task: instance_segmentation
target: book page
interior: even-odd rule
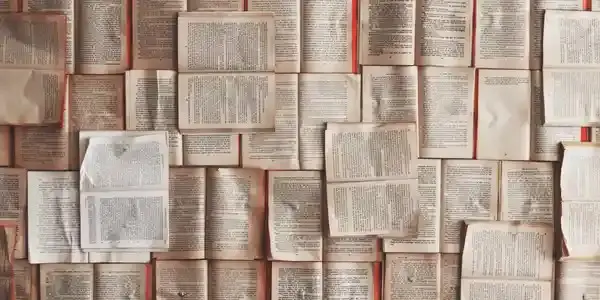
[[[518,0],[479,0],[475,2],[476,8],[475,55],[474,66],[478,68],[507,69],[529,69],[530,65],[531,49],[531,43],[530,39],[531,31],[531,9],[530,0],[526,1]]]
[[[529,160],[530,156],[531,114],[531,73],[527,70],[479,70],[477,137],[477,159],[514,160]],[[484,0],[477,3],[488,1]]]
[[[418,127],[419,133],[419,158],[472,158],[473,154],[475,95],[475,70],[471,68],[451,68],[425,67],[420,69],[419,78]]]
[[[414,66],[400,67],[402,66],[363,66],[362,73],[363,80],[362,93],[362,122],[389,123],[417,123],[418,74],[418,67]]]
[[[384,252],[405,252],[428,253],[435,253],[440,252],[441,230],[441,210],[442,164],[441,160],[427,159],[419,159],[417,163],[419,202],[419,216],[417,234],[406,238],[392,238],[384,239]]]
[[[358,262],[376,262],[382,260],[381,246],[378,238],[370,236],[356,237],[334,237],[326,236],[324,239],[324,246],[323,261]]]
[[[0,111],[0,123],[14,125],[43,125],[60,123],[65,92],[66,20],[65,15],[47,14],[1,14],[0,21],[3,25],[0,29],[0,35],[5,37],[1,46],[6,54],[0,58]]]
[[[178,127],[184,133],[232,133],[271,132],[275,131],[276,100],[276,82],[274,73],[256,73],[196,73],[192,74],[178,73]],[[229,105],[222,105],[223,102],[230,103]]]
[[[91,264],[43,264],[39,266],[40,272],[40,300],[68,299],[89,300],[95,300],[100,298],[94,296],[94,281],[95,277],[94,270],[95,265]]]
[[[15,224],[5,224],[0,226],[0,295],[5,299],[13,298],[12,288],[13,284],[13,265],[16,236],[17,231]]]
[[[151,259],[150,252],[120,251],[115,252],[88,252],[89,260],[90,263],[149,263]]]
[[[438,282],[438,267],[440,254],[404,253],[390,253],[386,255],[384,277],[383,300],[404,299],[439,299]]]
[[[206,197],[205,193],[206,187],[206,170],[203,168],[170,168],[169,173],[169,247],[168,252],[157,252],[152,255],[158,259],[205,259],[205,222],[206,208],[205,210]]]
[[[22,259],[27,257],[26,233],[27,229],[26,223],[27,215],[27,170],[23,169],[9,168],[0,168],[0,195],[2,195],[2,202],[0,202],[0,223],[16,225],[16,243],[14,253],[15,259]]]
[[[438,265],[438,291],[440,299],[445,300],[455,300],[459,299],[461,265],[460,264],[461,254],[449,254],[443,253],[440,254],[441,258]]]
[[[183,299],[208,300],[208,260],[171,260],[165,261],[159,260],[155,262],[156,281],[155,288],[155,294],[156,300],[174,300]]]
[[[237,261],[211,260],[208,266],[208,279],[209,299],[228,299],[267,300],[267,264],[263,261]]]
[[[417,65],[432,66],[470,67],[471,63],[472,55],[473,18],[474,0],[460,0],[451,2],[425,1],[417,1],[417,23],[415,35],[420,39],[415,43],[416,51],[416,61]]]
[[[354,27],[357,21],[356,18],[357,13],[354,8],[354,0],[333,0],[329,1],[313,0],[302,0],[301,57],[301,73],[349,73],[356,72],[356,39]]]
[[[80,240],[80,219],[78,177],[77,172],[40,172],[30,171],[27,178],[28,186],[27,190],[28,196],[27,214],[28,226],[28,245],[29,253],[28,258],[30,263],[88,263],[88,254],[81,251]]]
[[[264,194],[265,180],[265,172],[257,169],[236,169],[220,168],[207,170],[206,219],[206,257],[209,259],[250,260],[262,258],[264,251],[262,236],[264,231],[266,198]]]
[[[13,147],[13,142],[12,138],[11,129],[9,126],[0,126],[0,166],[7,166],[11,165],[11,154]]]
[[[14,300],[38,300],[39,283],[40,283],[38,274],[39,270],[39,265],[30,264],[26,259],[20,259],[13,262],[14,286]]]
[[[600,295],[600,262],[588,260],[584,261],[576,260],[568,260],[566,261],[558,262],[557,265],[556,283],[557,299],[597,299]]]
[[[542,71],[532,71],[532,114],[531,151],[531,155],[530,159],[536,161],[559,161],[561,148],[561,142],[579,141],[581,136],[581,129],[578,127],[552,127],[544,125],[544,106],[547,101],[543,98],[542,75]]]
[[[600,70],[590,69],[554,69],[548,68],[543,70],[544,120],[546,126],[574,126],[578,127],[593,126],[600,126],[600,87],[597,82],[600,82]]]
[[[94,264],[94,288],[93,292],[95,300],[129,299],[132,300],[146,300],[151,295],[146,295],[147,288],[146,285],[152,283],[147,281],[147,277],[146,270],[149,266],[142,264]]]
[[[298,120],[298,74],[277,74],[275,78],[276,82],[276,93],[275,132],[247,134],[242,134],[242,166],[245,168],[254,168],[284,170],[291,170],[300,169],[298,139],[299,141]]]
[[[131,70],[126,72],[125,78],[126,88],[126,124],[125,126],[127,130],[167,130],[169,134],[168,147],[169,145],[169,165],[183,165],[183,152],[182,137],[177,128],[177,74],[175,71],[161,70],[154,71],[148,70]]]
[[[151,134],[139,136],[95,137],[88,138],[88,147],[81,147],[85,154],[80,169],[81,215],[81,232],[86,233],[81,235],[82,248],[90,251],[110,252],[111,249],[129,249],[126,251],[164,251],[168,250],[169,230],[168,197],[168,149],[165,131],[155,131]],[[84,136],[80,134],[80,141],[87,137]]]
[[[32,170],[76,170],[78,166],[78,157],[77,153],[78,145],[76,136],[77,132],[68,132],[66,128],[39,126],[33,127],[26,127],[20,126],[15,128],[14,134],[15,154],[15,166],[21,168]]]
[[[274,13],[275,19],[275,73],[300,73],[301,39],[301,9],[303,5],[301,0],[287,0],[283,1],[263,0],[247,0],[247,11],[253,11],[270,12]]]
[[[360,51],[361,57],[360,61],[361,65],[414,65],[416,57],[416,29],[417,19],[422,17],[417,14],[417,6],[419,6],[416,1],[394,1],[360,0]]]
[[[177,43],[176,39],[177,35],[177,13],[187,11],[187,4],[188,0],[133,0],[132,5],[132,69],[145,70],[176,70],[177,66]]]
[[[460,253],[461,239],[461,229],[465,220],[496,220],[498,212],[499,182],[500,162],[496,161],[474,160],[442,160],[442,208],[441,233],[442,253]]]
[[[596,11],[600,10],[600,0],[591,0],[591,9],[592,11]]]
[[[360,122],[361,106],[360,96],[361,92],[360,75],[344,74],[299,74],[299,149],[300,165],[303,170],[325,170],[324,140],[323,135],[326,127],[325,123],[336,122]]]
[[[270,12],[189,12],[179,13],[177,22],[178,33],[177,37],[178,45],[178,72],[250,72],[254,71],[261,72],[275,72],[275,25],[274,14]],[[223,40],[223,34],[229,37]]]
[[[402,180],[385,180],[361,182],[327,183],[327,205],[329,229],[329,235],[333,237],[346,236],[356,236],[375,235],[389,237],[403,237],[414,235],[417,231],[419,215],[418,201],[417,180],[409,179]]]
[[[593,46],[600,37],[600,30],[597,25],[600,20],[600,13],[596,12],[582,11],[569,11],[549,10],[545,13],[544,26],[543,47],[544,59],[543,64],[545,68],[596,68],[600,67],[600,51]],[[581,35],[580,32],[585,32],[585,35]]]
[[[273,260],[288,261],[323,261],[322,215],[323,189],[321,174],[317,171],[268,171],[268,228],[270,248],[270,255]]]
[[[381,281],[380,274],[375,271],[374,265],[370,263],[352,262],[328,262],[323,264],[322,268],[323,276],[323,299],[339,300],[348,299],[375,300],[380,300],[375,296],[379,294],[380,283]]]
[[[73,74],[75,69],[74,67],[75,61],[75,52],[73,51],[75,43],[75,5],[75,1],[68,0],[50,1],[28,0],[21,0],[23,12],[34,13],[56,13],[66,15],[66,47],[65,56],[66,70],[68,74]],[[20,0],[9,0],[4,2],[14,6]],[[14,4],[10,3],[12,2],[17,2]]]
[[[244,11],[244,0],[187,0],[188,10],[191,11],[201,11],[205,10],[212,11],[221,11],[219,10],[228,11]]]
[[[554,292],[552,286],[552,282],[548,281],[514,280],[500,280],[478,279],[461,279],[460,300],[473,300],[486,299],[493,300],[514,299],[543,300],[552,299]]]
[[[0,3],[0,12],[18,12],[19,10],[19,0],[7,0]]]
[[[323,299],[323,295],[324,289],[323,285],[324,273],[321,262],[282,262],[277,261],[272,262],[271,279],[271,300],[280,300],[295,299],[299,296],[305,299]]]
[[[183,148],[183,165],[188,166],[239,166],[240,139],[238,134],[228,135],[221,135],[209,134],[205,135],[191,134],[185,134],[182,136]]]
[[[123,74],[129,67],[129,40],[128,36],[129,10],[129,1],[125,0],[112,0],[108,1],[86,0],[78,0],[76,19],[77,26],[76,35],[76,46],[75,69],[78,74]]]
[[[515,221],[554,224],[553,218],[555,193],[554,188],[555,181],[553,164],[550,162],[531,162],[503,161],[502,166],[500,202],[500,212],[499,219],[505,221]]]
[[[68,80],[69,84],[69,95],[68,99],[69,111],[69,131],[92,130],[123,130],[124,128],[124,85],[124,77],[121,75],[70,75]]]

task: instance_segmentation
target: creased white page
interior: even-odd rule
[[[362,73],[362,122],[390,123],[398,122],[402,123],[415,123],[417,119],[418,76],[418,67],[414,66],[363,66]]]
[[[28,258],[31,263],[88,263],[88,254],[81,251],[80,242],[80,216],[78,182],[78,173],[69,171],[45,172],[28,172],[28,246],[29,250]]]
[[[529,160],[530,156],[531,112],[531,75],[529,70],[479,70],[479,82],[477,134],[477,159],[514,160]]]
[[[157,131],[155,134],[132,137],[90,137],[80,171],[80,178],[82,231],[82,248],[87,250],[102,249],[109,252],[113,249],[127,249],[165,251],[168,247],[169,233],[168,192],[168,149],[166,141],[166,132]]]

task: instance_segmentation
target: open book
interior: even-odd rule
[[[117,74],[122,73],[129,68],[129,0],[116,0],[107,2],[92,0],[64,1],[46,1],[22,0],[24,12],[47,12],[64,14],[67,19],[66,61],[68,74]],[[65,45],[64,40],[60,45]],[[62,57],[65,57],[64,51]]]
[[[0,34],[3,38],[1,45],[3,51],[0,57],[0,124],[21,125],[44,125],[60,123],[65,91],[65,63],[67,22],[65,16],[50,14],[13,14],[0,14]]]

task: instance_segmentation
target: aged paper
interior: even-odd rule
[[[132,68],[139,70],[176,70],[177,66],[177,43],[176,39],[177,35],[177,13],[187,11],[188,0],[133,0],[132,5]]]
[[[270,12],[189,12],[179,13],[177,24],[178,31],[177,35],[178,47],[178,72],[250,72],[254,71],[265,72],[275,72],[275,25],[274,14]],[[223,40],[223,34],[229,37]]]
[[[591,0],[591,10],[594,11],[599,11],[600,9],[600,0]]]
[[[69,131],[74,132],[82,130],[124,130],[124,109],[124,77],[121,75],[70,75],[68,79],[69,86],[68,105],[69,105],[68,118]]]
[[[367,236],[360,236],[356,237],[352,236],[340,237],[334,237],[326,236],[324,239],[324,246],[323,261],[358,262],[376,262],[382,260],[381,246],[380,241],[377,237]]]
[[[270,12],[274,13],[275,19],[275,73],[300,73],[301,41],[302,12],[303,2],[299,0],[275,1],[269,0],[247,0],[247,11],[253,11]]]
[[[222,11],[220,10],[229,11],[244,11],[244,0],[187,0],[188,11]]]
[[[237,169],[220,168],[216,169],[208,169],[206,176],[207,180],[206,209],[206,258],[211,259],[248,260],[263,258],[264,247],[262,238],[265,224],[265,211],[266,199],[264,191],[266,176],[264,170],[252,169]]]
[[[300,296],[309,299],[323,299],[323,272],[322,263],[318,262],[272,262],[271,279],[271,300],[283,300]]]
[[[76,2],[77,4],[77,12],[75,16],[77,27],[75,31],[75,69],[78,74],[123,74],[129,67],[129,58],[130,54],[129,43],[129,1],[125,0],[98,1],[96,0],[80,0]]]
[[[14,286],[13,284],[14,291],[13,295],[15,296],[14,300],[38,300],[39,282],[39,277],[38,273],[39,265],[30,264],[26,259],[21,259],[13,261]]]
[[[600,92],[600,86],[596,83],[600,82],[600,70],[592,69],[568,69],[548,68],[543,70],[544,121],[546,126],[574,126],[578,127],[589,126],[600,126]]]
[[[419,158],[472,158],[473,154],[475,95],[475,70],[471,68],[452,68],[424,67],[419,70],[418,124],[419,136]]]
[[[414,66],[363,66],[362,71],[363,84],[362,89],[362,122],[389,123],[417,123],[417,98],[419,94],[419,86],[418,67]]]
[[[208,300],[209,289],[208,280],[208,260],[171,260],[165,261],[159,260],[155,262],[155,294],[156,300],[174,300],[183,299]]]
[[[271,132],[275,131],[276,98],[275,73],[254,72],[256,73],[179,73],[178,78],[177,102],[178,106],[178,128],[184,133],[232,133]]]
[[[60,123],[65,90],[66,20],[65,15],[51,14],[1,14],[0,19],[0,36],[3,36],[2,46],[4,53],[0,58],[0,119],[0,123],[14,125],[44,125]],[[37,40],[34,44],[33,37]]]
[[[237,166],[240,164],[239,160],[240,154],[240,139],[238,134],[228,135],[224,135],[208,134],[204,135],[198,134],[185,134],[182,136],[183,148],[183,165],[188,166]]]
[[[94,290],[93,288],[94,299],[120,299],[143,300],[149,299],[151,295],[147,294],[148,288],[146,285],[152,285],[151,281],[147,281],[148,277],[146,272],[148,266],[144,264],[94,264]]]
[[[67,299],[90,300],[94,300],[94,264],[43,264],[39,266],[40,292],[40,300],[52,300],[58,298]],[[113,282],[113,288],[117,282]]]
[[[27,212],[28,226],[28,259],[30,263],[88,263],[88,254],[81,251],[80,242],[80,215],[78,181],[78,173],[73,171],[53,172],[36,172],[30,171],[27,175],[28,208]]]
[[[76,170],[78,166],[77,155],[77,143],[76,132],[68,132],[66,128],[40,126],[36,127],[24,127],[20,126],[15,128],[15,138],[14,142],[15,146],[15,166],[32,170]]]
[[[600,296],[600,262],[591,260],[568,260],[557,263],[556,282],[557,299],[598,299]]]
[[[13,141],[11,132],[11,128],[8,126],[0,126],[0,166],[7,166],[11,165],[11,154],[13,147]]]
[[[214,260],[209,262],[208,269],[208,277],[209,299],[236,299],[263,300],[267,300],[267,264],[263,261],[234,261]]]
[[[355,46],[356,42],[354,29],[357,13],[354,8],[353,0],[333,0],[329,1],[315,0],[302,0],[301,55],[301,73],[349,73],[356,72],[356,51]]]
[[[323,299],[353,299],[378,300],[379,293],[381,286],[381,280],[379,272],[379,268],[375,268],[374,264],[361,262],[327,262],[322,264],[323,272],[323,280],[322,284],[323,294]]]
[[[157,252],[152,255],[158,259],[205,259],[205,240],[206,197],[205,193],[206,189],[206,170],[203,168],[187,167],[189,168],[170,168],[169,173],[169,246],[168,252]]]
[[[19,0],[7,0],[0,2],[0,12],[15,12],[19,11]]]
[[[266,133],[242,134],[242,166],[245,168],[254,168],[284,170],[295,170],[300,169],[299,150],[298,109],[298,74],[277,74],[275,78],[276,82],[276,98],[275,125],[275,131]]]
[[[87,141],[87,146],[79,148],[84,154],[80,169],[81,215],[81,232],[87,233],[81,236],[82,248],[89,251],[109,252],[113,249],[126,249],[130,251],[167,251],[169,243],[168,163],[167,131],[155,131],[154,133],[138,136],[86,137],[80,133],[80,142]]]
[[[544,26],[543,48],[544,56],[544,68],[596,68],[600,67],[600,51],[594,47],[594,41],[600,38],[600,28],[596,25],[600,19],[600,13],[596,12],[582,11],[569,11],[549,10],[545,13]],[[584,35],[580,34],[585,31]]]
[[[168,143],[169,149],[169,165],[183,165],[183,144],[182,137],[177,128],[177,74],[175,71],[161,70],[131,70],[126,72],[125,78],[126,86],[126,124],[125,126],[127,130],[143,130],[147,131],[156,130],[167,130],[169,135]]]
[[[13,284],[13,268],[14,254],[17,230],[15,224],[2,224],[0,227],[0,298],[9,300],[14,298],[14,292],[12,288]]]
[[[530,160],[531,122],[531,73],[527,70],[479,70],[479,79],[477,139],[477,149],[476,158],[481,159],[512,160]]]
[[[16,227],[16,237],[14,255],[15,259],[22,259],[27,257],[27,228],[26,224],[27,214],[26,208],[27,204],[27,170],[14,168],[0,168],[0,194],[2,197],[0,204],[0,223],[9,224],[14,224]]]
[[[361,106],[361,80],[360,75],[348,74],[299,74],[299,81],[299,151],[300,165],[303,170],[325,170],[324,156],[324,141],[323,136],[327,123],[338,122],[360,122]]]

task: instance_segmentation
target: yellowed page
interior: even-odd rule
[[[53,300],[57,298],[67,299],[90,300],[97,300],[94,296],[94,264],[42,264],[40,267],[40,292],[40,300]],[[64,285],[65,281],[71,283],[70,285]]]
[[[228,135],[206,134],[185,134],[182,136],[183,160],[183,166],[237,166],[241,163],[239,161],[240,153],[240,139],[238,134]]]
[[[363,66],[362,73],[363,80],[362,87],[362,122],[389,123],[417,123],[418,74],[418,67],[414,66]]]
[[[177,31],[177,13],[187,11],[187,4],[188,0],[163,0],[159,1],[151,0],[133,0],[132,5],[132,69],[141,70],[176,70],[177,66],[177,43],[176,39]]]
[[[147,281],[146,269],[147,265],[143,264],[94,264],[94,300],[124,299],[137,300],[147,300],[152,295],[147,295],[147,289],[146,285],[152,283]]]
[[[600,21],[600,12],[555,10],[548,10],[545,14],[544,25],[543,48],[544,58],[543,62],[544,68],[596,68],[600,67],[600,51],[594,46],[597,39],[600,38],[600,29],[597,28],[597,22]],[[581,32],[586,32],[582,36]]]
[[[17,238],[15,247],[14,256],[17,259],[22,259],[27,257],[27,233],[26,219],[27,213],[26,209],[27,201],[27,172],[25,169],[7,168],[0,168],[0,195],[2,195],[2,201],[0,205],[3,208],[0,212],[0,222],[15,225],[17,230],[16,235]]]
[[[591,260],[568,260],[557,263],[556,288],[557,292],[557,299],[597,299],[600,295],[600,262]]]
[[[475,53],[475,67],[480,68],[507,69],[529,69],[530,63],[531,41],[530,42],[531,18],[531,8],[530,1],[516,0],[476,0],[476,14]]]
[[[39,283],[40,284],[38,272],[39,272],[39,265],[35,265],[31,264],[25,259],[14,260],[13,265],[15,292],[15,296],[14,300],[38,300]]]
[[[441,233],[442,253],[460,253],[461,239],[461,231],[463,222],[473,220],[496,220],[498,212],[499,182],[500,165],[498,161],[472,160],[442,160],[442,188]]]
[[[266,201],[264,190],[266,177],[264,171],[255,169],[236,169],[221,168],[207,170],[206,219],[206,258],[211,259],[248,260],[263,258],[263,235],[265,223],[265,209]]]
[[[183,165],[183,148],[182,137],[177,128],[177,98],[176,94],[177,86],[177,74],[175,71],[163,70],[131,70],[126,72],[125,78],[126,92],[126,124],[125,126],[127,130],[142,130],[146,131],[155,130],[167,130],[169,134],[168,147],[169,145],[169,165]]]
[[[0,3],[0,12],[18,12],[19,10],[19,0],[5,0],[1,2]]]
[[[168,261],[156,261],[154,271],[156,274],[155,294],[156,300],[176,300],[183,299],[208,300],[208,261],[204,260],[170,260]]]
[[[323,235],[322,216],[323,188],[321,174],[317,171],[268,171],[268,224],[270,256],[273,260],[288,261],[323,261]]]
[[[479,70],[477,137],[477,159],[514,160],[530,160],[531,110],[531,72],[527,70]]]
[[[177,38],[178,42],[178,72],[184,72],[261,72],[275,72],[275,21],[273,12],[221,12],[197,12],[179,13],[177,26],[178,30]],[[222,39],[223,34],[227,35],[229,39]]]
[[[353,14],[353,0],[332,0],[328,1],[314,0],[302,0],[302,8],[301,49],[302,53],[301,58],[301,73],[352,73],[355,65],[353,51],[357,51],[353,47],[353,22],[355,22]]]
[[[426,159],[419,159],[417,163],[419,202],[419,206],[420,212],[419,217],[417,235],[404,238],[390,238],[384,239],[384,252],[405,252],[428,253],[436,253],[441,251],[441,212],[442,160]]]
[[[170,168],[169,172],[169,184],[170,188],[169,197],[169,248],[167,252],[157,252],[153,253],[153,257],[160,259],[205,259],[205,219],[206,211],[205,207],[206,199],[205,193],[206,187],[206,170],[203,168]]]
[[[555,181],[553,164],[550,162],[531,162],[503,161],[501,166],[502,172],[501,178],[500,209],[499,220],[508,221],[535,222],[553,224],[554,204],[555,194],[554,185]]]
[[[323,295],[324,289],[323,285],[324,275],[322,263],[318,262],[272,262],[271,279],[271,300],[286,300],[292,298],[302,297],[308,299],[323,299]]]
[[[188,4],[188,10],[191,11],[244,11],[244,0],[187,0]]]
[[[13,283],[13,262],[14,258],[13,255],[15,248],[14,249],[16,238],[16,228],[15,224],[4,224],[0,226],[0,294],[4,299],[14,298],[11,286]]]
[[[361,94],[360,75],[346,74],[299,74],[299,147],[300,165],[303,170],[325,170],[324,142],[323,135],[326,128],[325,124],[331,122],[360,122],[361,106],[360,96]]]
[[[274,169],[279,170],[295,170],[300,169],[299,153],[298,108],[298,74],[277,74],[275,78],[276,82],[276,87],[275,91],[276,95],[275,128],[274,132],[247,134],[242,134],[242,167],[247,168]]]
[[[461,279],[460,300],[476,300],[483,299],[492,300],[515,299],[542,300],[553,299],[554,292],[552,286],[552,282],[546,281],[516,280],[500,280],[478,279]]]
[[[178,100],[178,127],[182,133],[212,133],[216,134],[222,133],[275,132],[276,96],[276,82],[274,73],[255,72],[256,73],[179,73],[177,94]],[[232,104],[222,105],[223,101]]]
[[[11,154],[13,147],[13,141],[11,132],[11,128],[8,126],[0,126],[0,166],[7,166],[11,165]]]
[[[237,261],[211,260],[208,266],[208,275],[209,299],[230,299],[267,300],[267,265],[266,261]]]
[[[68,80],[69,84],[69,126],[68,130],[76,132],[82,130],[124,130],[124,77],[121,75],[70,75]]]
[[[353,261],[360,262],[377,262],[382,260],[380,240],[376,237],[369,236],[365,237],[332,237],[326,236],[324,239],[324,248],[323,261],[327,261],[331,262],[334,261],[349,262]]]
[[[475,70],[471,68],[454,68],[424,67],[419,70],[418,127],[419,133],[419,158],[472,158],[474,142],[475,87]]]
[[[75,69],[78,74],[121,74],[128,69],[129,52],[128,35],[129,1],[125,0],[111,0],[107,1],[89,0],[77,0],[77,7],[76,21],[77,27],[75,39],[76,39]]]
[[[401,253],[391,253],[386,255],[383,285],[384,283],[382,300],[405,299],[439,299],[438,284],[438,261],[441,254]]]
[[[438,262],[438,291],[440,300],[457,300],[461,297],[459,293],[460,287],[460,272],[461,268],[460,261],[460,254],[448,254],[442,253]]]
[[[247,0],[247,11],[252,11],[273,12],[275,17],[275,72],[280,73],[300,73],[301,41],[302,0],[287,0],[283,1],[265,0]]]
[[[327,262],[322,265],[324,278],[323,283],[323,299],[350,299],[373,300],[379,300],[379,298],[375,298],[375,290],[380,286],[375,284],[380,278],[380,274],[376,274],[373,265],[374,264],[361,262]],[[379,290],[376,294],[379,295]]]
[[[418,1],[392,1],[360,0],[360,43],[361,47],[360,52],[360,63],[364,65],[415,65],[416,53],[417,19],[421,17],[417,13]]]
[[[46,127],[15,127],[15,166],[32,170],[77,170],[78,166],[77,155],[77,140],[75,132],[67,132],[66,128]]]

